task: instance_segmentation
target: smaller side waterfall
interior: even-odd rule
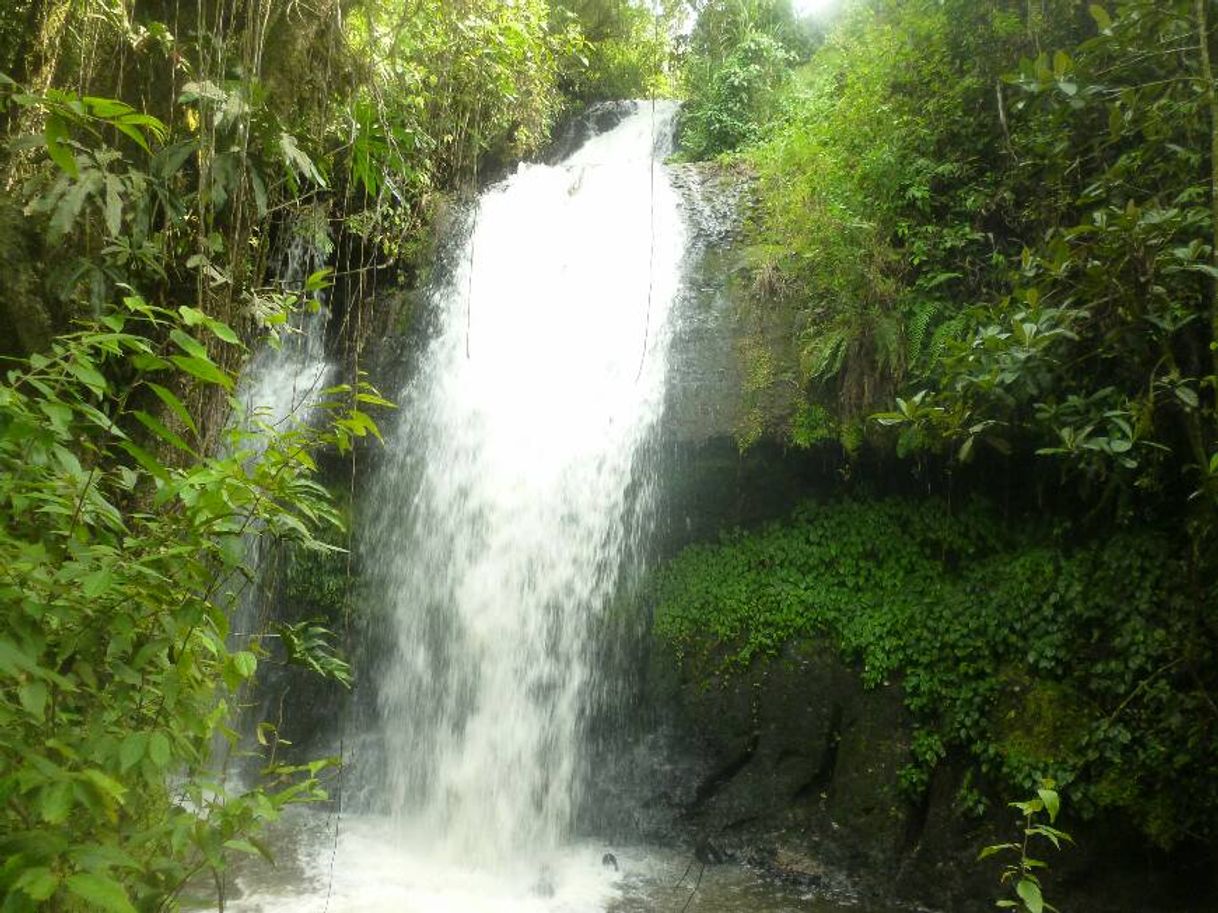
[[[310,238],[295,230],[283,246],[275,274],[284,292],[306,298],[305,306],[282,335],[279,349],[265,347],[255,355],[242,377],[238,396],[249,415],[277,428],[290,419],[307,420],[310,408],[335,368],[325,356],[325,336],[330,314],[321,295],[308,301],[305,290],[307,278],[324,267],[328,254],[329,236],[327,228],[322,238]]]
[[[279,348],[265,346],[253,356],[240,378],[236,395],[243,408],[235,420],[250,428],[263,424],[282,431],[293,423],[308,421],[314,405],[334,372],[334,366],[325,355],[325,335],[330,313],[319,295],[304,305],[280,334]],[[287,239],[281,246],[274,271],[281,290],[306,300],[305,288],[308,277],[325,266],[330,241],[328,231],[306,233],[293,226]],[[243,649],[249,636],[261,631],[270,607],[265,604],[260,587],[246,586],[229,625],[240,641],[234,645]],[[247,535],[245,539],[245,564],[257,573],[264,570],[269,545],[258,535]],[[305,225],[318,222],[317,213],[304,220]]]
[[[578,767],[588,695],[596,679],[591,638],[597,617],[622,579],[623,562],[648,524],[650,488],[639,466],[662,410],[669,308],[677,289],[684,238],[676,197],[660,160],[669,150],[676,103],[645,103],[556,166],[530,165],[483,195],[455,273],[433,298],[439,329],[402,401],[403,424],[391,445],[396,456],[377,482],[377,521],[368,538],[383,598],[393,619],[394,648],[379,686],[386,770],[384,801],[434,854],[483,866],[545,852],[564,841],[579,797]]]

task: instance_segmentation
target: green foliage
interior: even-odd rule
[[[736,150],[758,139],[775,114],[779,90],[787,81],[790,66],[806,47],[806,39],[795,22],[788,0],[713,0],[701,7],[682,62],[681,83],[686,100],[680,130],[681,156],[687,160],[701,160]]]
[[[831,410],[844,430],[873,411],[899,434],[870,436],[902,454],[931,449],[968,461],[983,443],[1005,453],[1036,453],[1059,460],[1069,472],[1125,492],[1172,492],[1180,476],[1214,503],[1218,421],[1214,405],[1215,266],[1213,141],[1217,124],[1208,4],[1122,0],[1082,8],[1066,1],[1022,7],[948,0],[856,0],[775,101],[778,112],[745,152],[758,169],[760,203],[749,231],[759,267],[772,281],[757,284],[763,298],[775,287],[797,307],[801,374],[810,401]]]
[[[672,56],[671,37],[674,28],[675,4],[668,4],[668,9],[653,10],[650,4],[628,0],[558,0],[555,11],[573,16],[583,40],[560,68],[559,81],[562,93],[574,102],[585,103],[606,100],[670,96],[673,92],[667,70]]]
[[[342,11],[330,0],[306,9],[286,0],[267,0],[257,16],[232,17],[218,0],[201,0],[195,26],[177,33],[161,20],[158,3],[131,10],[122,4],[25,4],[0,18],[0,41],[38,49],[32,66],[19,68],[22,86],[0,74],[0,128],[5,131],[6,190],[18,197],[52,254],[44,290],[62,332],[76,315],[99,312],[124,289],[137,289],[151,299],[183,299],[247,332],[277,288],[271,271],[277,240],[301,212],[326,214],[330,255],[354,256],[351,282],[363,283],[363,270],[389,257],[406,268],[425,251],[440,195],[467,188],[480,172],[542,148],[557,117],[573,104],[616,93],[643,94],[661,86],[669,29],[644,8],[626,2],[605,22],[590,3],[427,0],[410,4],[364,0]]]
[[[1021,813],[1024,822],[1020,842],[987,846],[981,850],[978,860],[1001,854],[1016,855],[1016,860],[1005,865],[1000,876],[1000,883],[1008,886],[1012,896],[997,901],[998,908],[1022,910],[1026,913],[1042,913],[1047,910],[1057,913],[1057,908],[1044,901],[1041,878],[1038,872],[1046,867],[1047,863],[1031,856],[1029,852],[1033,840],[1050,844],[1060,851],[1062,843],[1073,843],[1070,835],[1054,827],[1060,809],[1061,801],[1053,780],[1046,779],[1041,782],[1035,797],[1025,801],[1008,803]],[[1048,824],[1039,819],[1042,814],[1048,817]]]
[[[731,674],[801,638],[827,637],[859,665],[868,685],[898,678],[918,727],[903,783],[916,793],[927,784],[931,769],[948,754],[967,758],[986,782],[1020,789],[1046,775],[1069,785],[1082,813],[1117,807],[1166,845],[1187,833],[1212,834],[1217,801],[1214,757],[1218,757],[1218,721],[1207,707],[1213,667],[1213,641],[1206,636],[1205,597],[1193,593],[1178,540],[1156,531],[1124,532],[1080,542],[1070,529],[1006,521],[980,501],[950,512],[941,501],[847,501],[803,506],[789,523],[728,535],[720,545],[692,546],[659,571],[654,581],[655,631],[694,675]],[[1116,782],[1132,785],[1132,794],[1111,789]]]
[[[988,268],[993,243],[983,230],[993,203],[989,177],[978,154],[990,143],[989,126],[972,113],[984,107],[993,60],[976,53],[1002,24],[1002,14],[969,4],[910,1],[848,4],[839,23],[782,94],[772,129],[746,153],[759,170],[759,206],[750,229],[750,241],[798,311],[801,380],[814,400],[827,407],[848,427],[897,393],[911,369],[918,370],[942,348],[935,329],[960,309],[953,299],[969,279]]]
[[[229,723],[265,652],[256,636],[238,651],[227,644],[229,614],[253,572],[242,565],[245,537],[259,535],[289,541],[304,549],[329,550],[317,533],[342,521],[314,476],[313,450],[323,444],[343,449],[376,426],[350,404],[374,393],[333,389],[329,430],[248,431],[231,424],[222,451],[210,453],[189,403],[201,388],[233,389],[233,377],[209,356],[205,342],[233,346],[237,339],[228,325],[184,305],[176,313],[129,296],[119,308],[10,370],[0,388],[0,601],[0,852],[0,885],[8,911],[84,906],[107,910],[160,909],[197,871],[221,871],[233,853],[265,853],[256,834],[288,804],[325,797],[320,775],[333,762],[327,759],[296,767],[269,762],[258,786],[232,793],[213,753],[217,741],[237,742]],[[291,629],[290,659],[343,680],[347,667],[324,645],[324,629]]]
[[[1209,144],[1215,111],[1208,105],[1194,6],[1188,2],[1158,3],[1129,1],[1090,7],[1092,27],[1068,49],[1046,51],[1011,65],[1010,153],[1020,167],[1005,177],[1013,197],[1028,200],[1015,217],[1028,227],[1025,245],[1003,293],[966,313],[966,328],[930,369],[924,406],[911,420],[923,426],[929,443],[958,445],[967,457],[974,438],[988,442],[1017,439],[1092,479],[1116,479],[1149,491],[1171,485],[1183,466],[1194,488],[1212,495],[1211,454],[1218,446],[1218,428],[1209,395],[1214,371],[1212,359],[1200,356],[1213,337],[1213,185],[1201,150]]]

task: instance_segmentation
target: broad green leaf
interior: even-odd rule
[[[249,678],[254,675],[257,667],[257,658],[252,652],[246,651],[238,651],[232,655],[233,666],[239,675],[244,678]]]
[[[117,115],[128,113],[134,110],[131,106],[117,99],[83,95],[81,100],[92,115],[99,118],[110,119]]]
[[[49,824],[59,824],[66,819],[74,803],[74,793],[73,784],[67,780],[60,780],[42,788],[39,795],[38,808],[40,817]]]
[[[146,451],[130,441],[121,441],[118,446],[133,457],[149,473],[160,480],[168,482],[170,478],[167,468]]]
[[[114,127],[125,135],[138,145],[145,152],[150,154],[151,150],[142,132],[141,132],[132,125],[124,121],[116,120],[111,122]]]
[[[82,579],[82,591],[87,598],[93,599],[103,594],[109,589],[113,579],[113,572],[109,566],[103,565]]]
[[[240,344],[240,340],[236,333],[225,323],[209,316],[200,310],[186,306],[180,306],[179,311],[188,326],[204,325],[218,338],[231,344]]]
[[[147,382],[147,385],[153,392],[185,426],[197,435],[198,429],[191,415],[179,398],[166,388],[155,383]]]
[[[36,901],[45,901],[53,895],[60,883],[59,877],[50,869],[45,867],[38,867],[25,870],[16,881],[15,887]]]
[[[141,410],[135,410],[132,414],[142,425],[163,441],[178,449],[190,454],[194,454],[194,450],[178,435],[169,429],[159,420],[148,413]]]
[[[1037,883],[1029,878],[1023,878],[1016,884],[1016,892],[1023,901],[1029,913],[1042,913],[1044,906],[1041,889]]]
[[[219,385],[231,390],[234,385],[231,377],[210,361],[184,356],[171,356],[170,360],[182,370],[206,383]]]
[[[189,356],[202,360],[210,361],[210,357],[205,346],[193,337],[179,329],[175,328],[170,333],[170,339]]]
[[[105,393],[108,387],[107,381],[91,362],[82,356],[68,364],[68,370],[83,383],[99,396]]]
[[[23,708],[32,716],[40,720],[44,717],[48,697],[48,689],[44,681],[35,680],[24,683],[18,690],[19,699]]]
[[[1197,392],[1191,387],[1181,384],[1174,387],[1173,391],[1178,400],[1190,409],[1197,409],[1199,406],[1199,398]]]
[[[119,754],[120,766],[123,771],[127,771],[142,759],[147,748],[148,738],[147,733],[138,731],[128,734],[120,745]]]
[[[45,143],[48,154],[57,167],[73,178],[77,178],[79,171],[75,157],[66,143],[68,136],[67,126],[59,116],[53,114],[48,116],[44,132]]]
[[[334,270],[330,267],[326,267],[311,274],[306,280],[304,290],[309,293],[320,291],[332,285],[332,279]]]
[[[197,148],[197,140],[187,140],[163,148],[156,153],[150,164],[150,169],[152,173],[161,179],[166,181],[177,173]]]
[[[250,855],[262,855],[262,852],[254,844],[249,841],[244,839],[235,838],[225,841],[224,845],[226,848]]]
[[[1046,787],[1037,789],[1037,793],[1043,803],[1048,814],[1051,822],[1056,820],[1060,807],[1060,798],[1058,793],[1054,790]]]
[[[276,864],[275,859],[268,846],[260,839],[250,835],[249,842],[268,863],[272,865]]]
[[[103,212],[107,230],[111,238],[117,238],[121,232],[122,226],[123,203],[120,180],[112,174],[105,174],[105,200]]]
[[[140,869],[140,863],[128,853],[113,844],[92,843],[72,847],[68,852],[68,857],[77,867],[90,871],[96,871],[108,868]]]
[[[93,873],[79,873],[66,878],[66,886],[70,892],[96,908],[113,913],[139,913],[131,903],[122,885],[108,877]]]
[[[100,794],[121,804],[127,789],[120,783],[94,767],[81,772],[81,776],[95,787]]]
[[[148,744],[148,757],[160,768],[164,768],[169,762],[171,755],[169,740],[163,732],[157,731],[150,736]]]
[[[0,672],[10,676],[14,675],[19,671],[35,674],[39,673],[39,667],[36,661],[36,656],[30,656],[10,642],[0,639]]]
[[[71,186],[56,206],[48,226],[48,237],[53,244],[57,244],[73,230],[90,195],[100,187],[101,175],[94,170],[87,170],[74,180]]]

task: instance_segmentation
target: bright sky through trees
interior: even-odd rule
[[[792,5],[794,11],[799,17],[810,16],[822,16],[832,11],[838,4],[839,0],[793,0]]]

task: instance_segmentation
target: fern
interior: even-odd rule
[[[951,341],[959,339],[967,328],[968,322],[962,314],[945,321],[936,327],[930,341],[926,354],[929,359],[937,360],[942,357]]]
[[[921,301],[914,306],[913,312],[906,321],[907,357],[910,364],[915,363],[923,352],[923,348],[927,338],[927,333],[934,318],[939,312],[941,308],[940,303],[935,301]]]
[[[848,344],[854,335],[849,325],[842,321],[826,327],[814,326],[805,331],[803,344],[800,354],[800,372],[806,380],[821,379],[834,375],[840,371],[844,361]]]

